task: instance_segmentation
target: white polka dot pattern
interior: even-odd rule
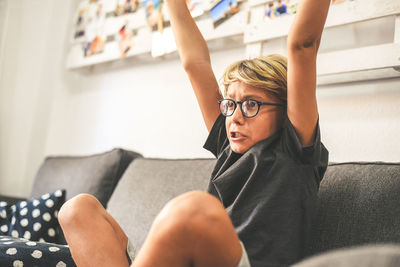
[[[15,255],[17,253],[17,249],[15,248],[9,248],[6,252],[7,255]]]
[[[18,260],[15,260],[13,263],[13,267],[23,267],[24,266],[22,261]]]
[[[26,242],[26,245],[31,246],[36,246],[36,242],[29,241],[31,242]]]
[[[33,230],[37,232],[38,231],[40,230],[41,226],[42,225],[38,222],[36,222],[35,224],[34,222],[33,229]]]
[[[0,266],[10,266],[25,267],[35,266],[58,267],[77,267],[73,260],[68,246],[44,242],[44,243],[28,241],[22,238],[16,238],[0,236]]]
[[[50,208],[54,206],[54,201],[50,199],[48,199],[47,201],[46,199],[45,205]]]
[[[42,252],[38,250],[34,250],[31,255],[33,255],[31,256],[37,259],[40,259],[42,256]]]
[[[4,233],[7,233],[8,231],[8,226],[7,225],[3,225],[0,227],[0,231]]]
[[[23,216],[27,215],[28,211],[28,209],[27,208],[23,208],[20,212],[20,215]]]
[[[44,194],[41,198],[44,200],[49,198],[50,196],[50,194],[46,193],[48,194]]]
[[[58,190],[51,194],[46,194],[39,198],[25,201],[21,201],[14,205],[9,205],[3,201],[0,207],[0,235],[6,235],[14,237],[22,237],[29,240],[41,240],[49,242],[57,242],[59,235],[60,228],[57,217],[58,216],[58,212],[65,200],[65,190]]]
[[[32,217],[34,218],[38,218],[36,217],[40,216],[40,210],[38,209],[34,209],[32,212]]]
[[[51,219],[51,215],[47,212],[45,213],[44,213],[42,217],[44,221],[49,222]]]
[[[56,252],[60,250],[58,247],[49,247],[49,251],[52,252]]]
[[[27,226],[29,222],[28,219],[24,218],[25,219],[22,219],[20,223],[22,227],[26,227]]]
[[[50,237],[54,237],[55,235],[56,234],[54,229],[53,228],[49,228],[48,230],[48,234]]]
[[[31,237],[31,233],[29,231],[25,231],[23,238],[24,236],[24,238],[29,240]]]
[[[7,215],[6,210],[1,210],[0,213],[0,217],[4,219],[8,216]]]

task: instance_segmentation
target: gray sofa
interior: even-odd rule
[[[366,162],[348,162],[346,163],[330,163],[320,187],[318,210],[313,229],[312,241],[306,249],[306,259],[296,265],[300,267],[323,266],[400,266],[400,226],[400,163]],[[131,239],[140,247],[144,240],[154,218],[166,202],[179,194],[193,190],[205,190],[216,159],[166,159],[144,158],[137,153],[120,149],[115,149],[106,153],[84,157],[53,157],[47,158],[38,173],[33,186],[32,197],[61,188],[66,189],[68,199],[77,194],[85,192],[93,194],[99,198],[110,213],[119,223]]]

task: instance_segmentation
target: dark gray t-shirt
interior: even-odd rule
[[[252,267],[281,266],[288,266],[301,258],[308,241],[312,219],[316,209],[317,193],[319,185],[327,167],[328,159],[328,152],[321,142],[320,137],[319,124],[317,127],[314,145],[303,148],[289,119],[286,118],[283,128],[273,135],[257,143],[244,154],[237,154],[231,150],[227,136],[224,117],[220,115],[214,124],[204,147],[218,158],[210,180],[208,192],[220,199],[229,215],[240,239],[244,244]]]

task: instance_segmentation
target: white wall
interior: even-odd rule
[[[101,152],[118,146],[138,151],[149,157],[211,157],[209,153],[202,149],[207,134],[193,93],[176,55],[162,60],[154,60],[147,57],[126,59],[120,62],[104,64],[80,71],[67,71],[64,66],[73,14],[78,1],[46,0],[8,0],[9,18],[6,34],[5,55],[1,63],[0,92],[0,194],[28,196],[35,173],[46,155],[71,154],[87,154]],[[363,160],[400,161],[400,142],[398,138],[400,131],[400,79],[386,80],[320,87],[318,92],[321,126],[324,142],[330,151],[331,161],[354,161]],[[245,48],[237,48],[224,51],[216,51],[211,54],[214,69],[218,78],[229,63],[244,57]]]
[[[317,92],[320,115],[320,123],[323,141],[330,152],[330,161],[385,161],[400,162],[400,79],[389,79],[380,81],[372,81],[350,84],[346,84],[320,87]]]
[[[193,92],[178,58],[175,56],[167,60],[156,60],[149,62],[135,62],[135,59],[128,59],[124,62],[123,67],[114,67],[109,64],[95,67],[90,71],[67,73],[67,86],[58,92],[46,148],[46,154],[71,153],[88,153],[102,151],[119,146],[139,151],[146,156],[155,157],[206,157],[211,155],[202,149],[207,133]],[[231,51],[214,53],[213,58],[215,62],[214,67],[219,73],[229,61],[243,58],[243,48]]]
[[[66,10],[57,10],[58,6],[51,0],[29,1],[15,0],[3,1],[2,8],[7,8],[0,13],[7,13],[7,20],[1,34],[6,42],[0,44],[2,55],[0,65],[0,149],[0,193],[12,195],[24,196],[28,194],[33,175],[43,158],[49,120],[49,116],[54,89],[52,77],[55,70],[54,63],[60,60],[60,39],[53,35],[58,30],[55,26],[61,23],[62,14]]]

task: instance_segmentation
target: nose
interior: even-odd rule
[[[238,104],[234,112],[231,117],[234,123],[236,123],[240,125],[241,123],[242,125],[244,121],[244,117],[243,115],[239,104]]]

